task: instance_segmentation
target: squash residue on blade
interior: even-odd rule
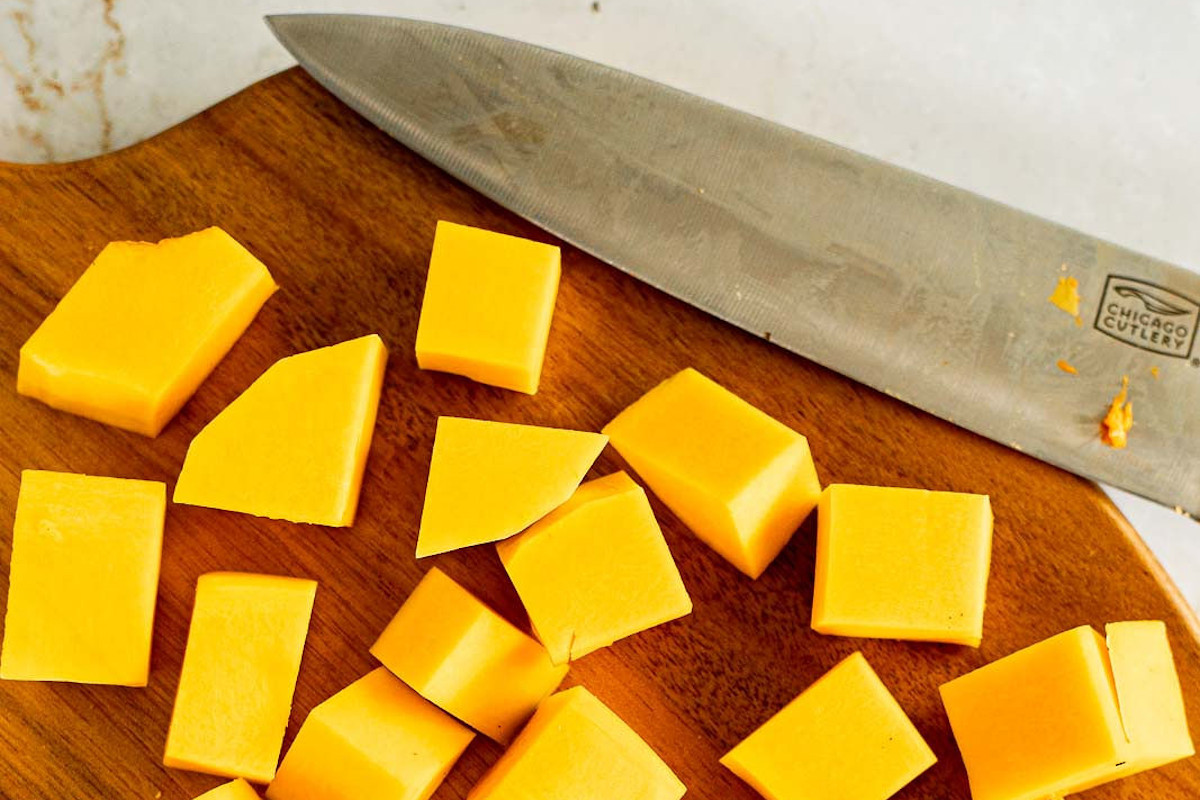
[[[1127,400],[1129,383],[1128,376],[1122,376],[1122,388],[1112,400],[1108,411],[1101,423],[1101,440],[1109,446],[1115,449],[1121,449],[1127,446],[1128,433],[1133,424],[1133,415],[1132,402]]]
[[[1080,297],[1078,291],[1079,284],[1076,278],[1069,276],[1058,277],[1057,285],[1048,299],[1052,304],[1074,318],[1077,326],[1083,324],[1079,315],[1080,305]]]

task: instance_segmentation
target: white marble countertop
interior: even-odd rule
[[[211,0],[188,4],[148,0],[0,0],[0,161],[72,160],[137,142],[292,62],[260,22],[264,13],[316,10],[399,14],[458,24],[531,41],[609,63],[748,110],[1176,263],[1200,267],[1200,103],[1200,4],[1186,0],[1159,0],[1151,5],[1114,0],[977,3],[811,0],[434,0],[336,2],[332,0]],[[1150,544],[1195,608],[1200,608],[1200,526],[1152,503],[1113,491],[1118,504]]]

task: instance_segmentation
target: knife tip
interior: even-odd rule
[[[273,31],[278,31],[280,27],[295,22],[301,22],[307,20],[312,21],[314,18],[338,16],[331,14],[320,14],[297,12],[279,13],[265,14],[262,18],[265,24]]]
[[[275,13],[264,15],[262,19],[264,23],[276,38],[286,47],[291,50],[290,42],[294,35],[298,34],[314,21],[314,17],[333,16],[308,13]]]
[[[281,25],[286,24],[285,18],[296,15],[288,14],[268,14],[263,16],[263,22],[274,35],[278,38],[281,32]]]

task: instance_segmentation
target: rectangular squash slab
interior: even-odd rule
[[[381,667],[370,673],[315,707],[303,724],[266,793],[268,800],[424,800],[433,794],[475,735],[470,730],[433,705]]]
[[[0,658],[0,678],[144,686],[148,680],[165,511],[164,483],[29,470],[23,471],[15,518],[6,622]]]
[[[296,578],[238,573],[208,573],[198,580],[193,614],[163,760],[166,766],[267,783],[274,776],[288,720],[317,585],[314,581]]]
[[[691,613],[692,603],[643,489],[622,471],[581,485],[570,499],[522,533],[497,545],[499,556],[530,617],[531,625],[555,663],[566,663],[626,637]]]
[[[416,338],[416,355],[420,368],[459,374],[487,384],[531,394],[537,391],[560,278],[560,249],[556,246],[439,220],[437,226]]]
[[[532,719],[510,747],[468,795],[468,800],[647,800],[679,800],[687,789],[646,743],[616,715],[582,686],[576,686],[552,696],[542,703]]]
[[[843,660],[720,759],[723,764],[770,800],[886,800],[937,762],[933,752],[860,652]]]
[[[818,511],[818,536],[811,626],[820,633],[848,636],[936,641],[977,646],[981,641],[992,541],[992,515],[989,498],[983,495],[870,486],[831,485],[823,492]]]
[[[19,351],[18,392],[38,399],[51,406],[149,436],[156,436],[239,338],[277,287],[264,265],[224,231],[215,227],[155,244],[139,242],[113,242],[102,251]]]
[[[697,536],[740,570],[755,579],[764,572],[818,501],[821,489],[806,439],[690,367],[665,380],[623,411],[603,429],[613,445],[651,489]]]

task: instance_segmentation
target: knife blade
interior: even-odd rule
[[[1200,276],[954,187],[759,118],[618,70],[543,48],[462,28],[397,18],[328,14],[268,16],[274,34],[318,82],[394,138],[482,193],[561,238],[643,281],[756,335],[937,416],[1058,466],[1197,514],[1200,508],[1200,352],[1194,343],[1200,315]],[[1100,442],[1100,421],[1126,375],[1137,419],[1127,449],[1115,450]],[[1081,310],[1073,317],[1047,299],[1062,278],[1077,280]]]

